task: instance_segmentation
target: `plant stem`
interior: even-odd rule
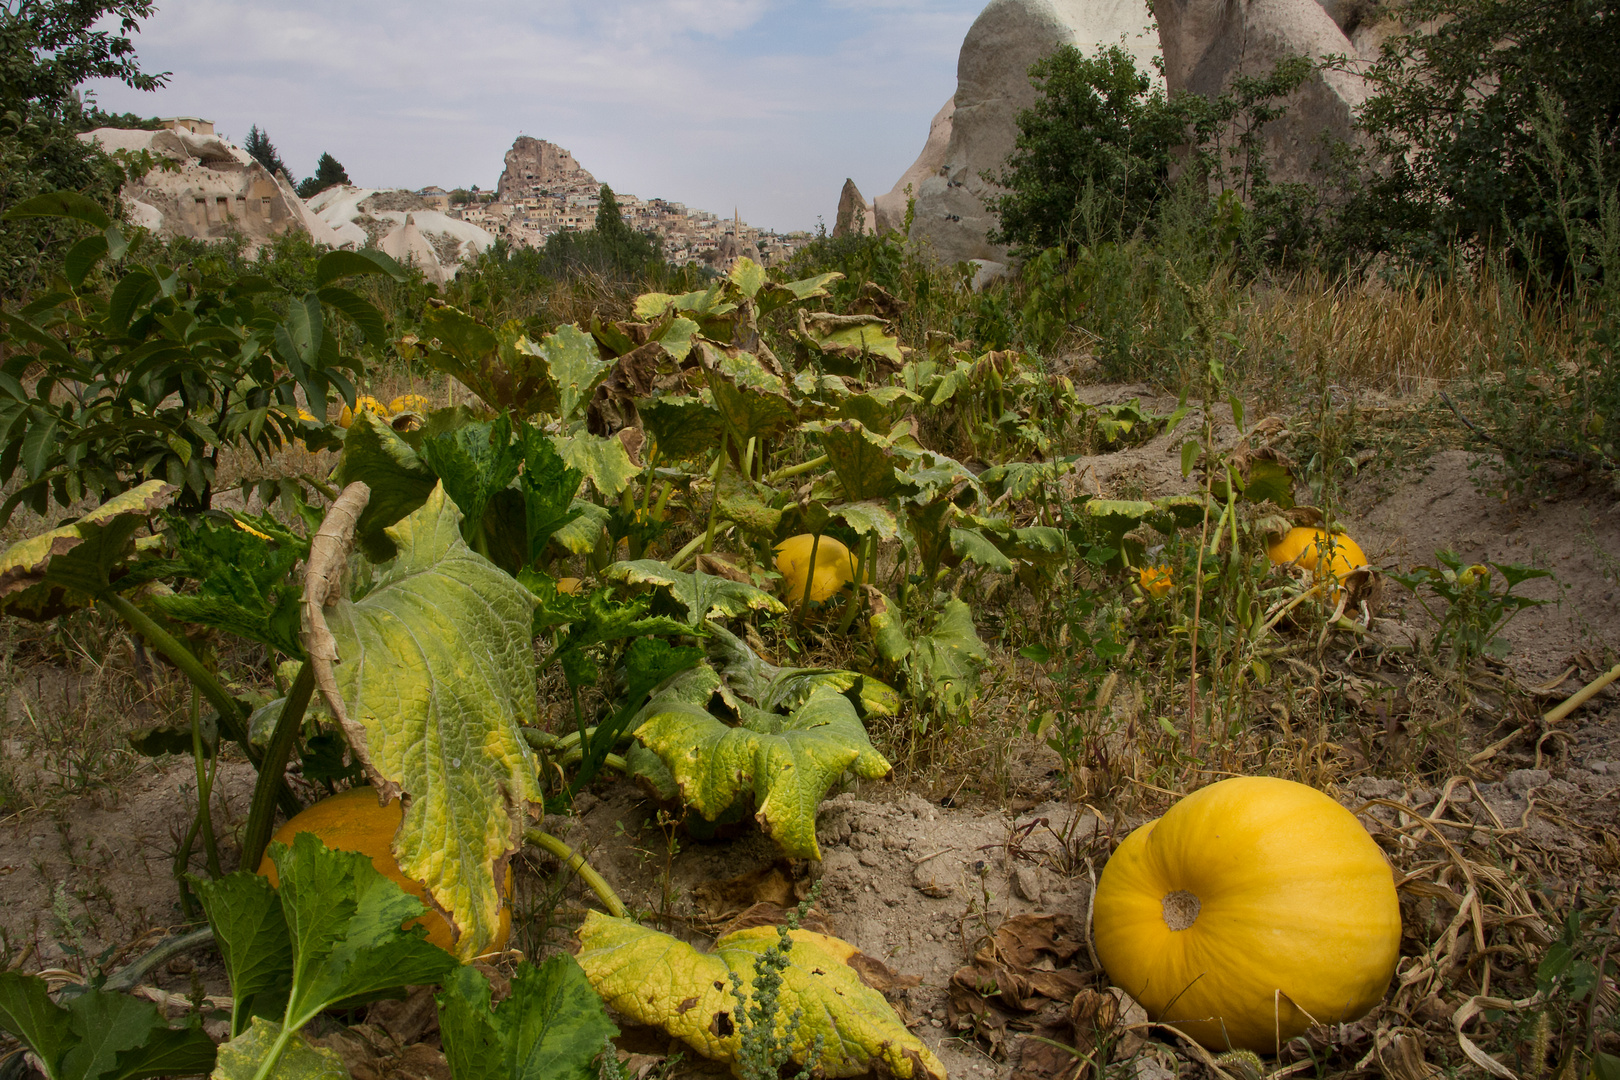
[[[296,1029],[289,1024],[284,1022],[280,1031],[270,1049],[254,1075],[253,1080],[266,1080],[275,1074],[275,1067],[287,1046],[296,1033]]]
[[[860,588],[867,563],[868,548],[875,542],[875,534],[868,534],[857,547],[857,561],[852,595],[846,604],[846,609],[838,629],[839,636],[845,636],[849,631],[853,622],[855,613],[860,601]]]
[[[783,480],[793,478],[806,473],[811,472],[828,464],[830,457],[825,454],[804,462],[778,470],[764,477],[763,482],[768,485],[773,485]]]
[[[122,619],[145,638],[156,649],[179,668],[217,711],[221,733],[236,742],[257,768],[262,758],[252,746],[244,721],[245,715],[242,704],[225,690],[192,653],[152,618],[118,593],[108,593],[98,599],[98,603]],[[276,801],[289,816],[298,812],[302,807],[286,786],[281,784]]]
[[[249,871],[257,869],[272,834],[278,790],[285,790],[284,774],[315,687],[313,667],[306,661],[301,667],[286,697],[259,770],[243,840],[241,868]]]
[[[719,500],[719,479],[724,470],[727,452],[727,432],[722,432],[720,447],[711,479],[713,488],[710,511],[702,548],[704,554],[712,550]]]
[[[700,534],[676,553],[669,561],[670,570],[679,570],[687,560],[691,558],[703,546],[707,538],[706,534]],[[733,523],[723,520],[714,525],[717,532],[731,527]]]
[[[204,754],[200,720],[200,710],[198,694],[193,686],[191,697],[191,728],[193,755],[197,781],[198,803],[198,817],[205,849],[209,874],[212,878],[217,879],[223,876],[217,844],[211,820],[211,797],[212,777],[209,772],[207,758]]]
[[[810,553],[805,585],[796,621],[802,625],[806,614],[812,591],[816,566],[817,554],[822,533],[817,532],[814,536]]]
[[[631,914],[602,876],[593,869],[585,859],[560,839],[537,829],[529,828],[524,833],[525,841],[543,849],[556,857],[581,878],[593,891],[612,915],[621,918],[629,918]]]

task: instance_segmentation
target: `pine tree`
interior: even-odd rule
[[[256,124],[251,127],[243,148],[253,158],[274,176],[289,171],[265,132],[258,128]]]
[[[627,231],[614,194],[608,185],[602,184],[599,194],[599,204],[595,221],[595,231],[604,239],[616,241],[624,237]]]
[[[353,184],[342,165],[328,153],[323,153],[319,159],[315,175],[304,180],[298,185],[297,192],[300,198],[308,199],[332,186]]]

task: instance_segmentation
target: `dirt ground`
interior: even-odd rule
[[[951,978],[1006,920],[1022,915],[1062,916],[1064,933],[1084,933],[1094,876],[1117,840],[1169,801],[1139,800],[1135,813],[1066,802],[1055,754],[1027,740],[1014,747],[1013,785],[1001,805],[947,805],[888,783],[864,783],[835,795],[820,810],[821,862],[786,866],[756,830],[735,839],[699,842],[663,828],[654,807],[629,783],[608,784],[581,798],[575,818],[549,818],[545,825],[585,853],[631,907],[695,942],[704,942],[757,899],[794,902],[819,879],[819,908],[831,929],[903,977],[889,992],[902,1016],[958,1077],[1039,1076],[1021,1063],[1048,1015],[1008,1008],[988,1021],[952,1001]],[[1378,566],[1431,562],[1434,550],[1448,546],[1469,561],[1522,562],[1554,570],[1555,578],[1532,583],[1528,593],[1557,603],[1527,612],[1510,626],[1507,671],[1523,686],[1537,685],[1550,707],[1620,656],[1620,506],[1592,496],[1521,505],[1478,491],[1467,454],[1445,450],[1402,472],[1366,468],[1347,495],[1344,523]],[[0,963],[72,973],[115,966],[186,922],[177,902],[171,861],[191,814],[192,764],[173,758],[135,764],[118,784],[0,818]],[[1507,745],[1464,782],[1428,789],[1364,775],[1331,791],[1351,808],[1377,797],[1490,830],[1525,856],[1524,871],[1544,887],[1559,888],[1578,863],[1620,852],[1620,688],[1612,687],[1561,725],[1562,737]],[[1158,495],[1189,489],[1178,468],[1184,430],[1136,449],[1081,462],[1075,484],[1108,495]],[[590,896],[576,884],[555,889],[557,866],[535,856],[520,877],[517,944],[531,952],[562,944]],[[234,833],[244,825],[253,774],[244,763],[224,764],[213,804],[227,870],[235,867]],[[156,970],[149,982],[155,995],[226,990],[217,962],[201,951]],[[1187,1058],[1137,1048],[1136,1080],[1160,1080],[1191,1068]],[[1421,632],[1420,623],[1395,594],[1377,630],[1387,639]],[[663,1053],[668,1039],[644,1028],[626,1031],[625,1046],[642,1054]],[[13,769],[39,768],[23,739],[7,738],[0,751]],[[1082,949],[1053,964],[1095,984],[1093,965]],[[30,683],[19,677],[8,690],[8,723],[31,701]],[[1399,852],[1398,815],[1384,810],[1373,830]],[[1141,388],[1087,388],[1100,402],[1138,396]],[[438,1075],[434,1062],[419,1063],[377,1075]],[[1460,848],[1477,834],[1450,829]]]

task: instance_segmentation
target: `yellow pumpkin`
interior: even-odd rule
[[[1391,867],[1364,828],[1348,810],[1312,787],[1276,778],[1238,777],[1208,786],[1179,801],[1161,818],[1134,831],[1108,860],[1097,887],[1093,909],[1094,947],[1112,982],[1138,1000],[1154,1020],[1173,1024],[1207,1047],[1273,1053],[1312,1024],[1355,1021],[1380,1001],[1398,962],[1401,924]]]
[[[811,601],[822,602],[834,595],[854,578],[855,561],[847,547],[833,537],[822,535],[818,544],[813,534],[801,534],[787,539],[776,546],[776,568],[783,578],[789,605],[802,602],[808,581]],[[815,552],[815,565],[813,577],[809,571],[812,548]]]
[[[404,875],[392,852],[392,841],[403,819],[403,806],[397,798],[385,806],[380,805],[374,788],[358,786],[312,804],[283,825],[274,835],[272,840],[290,846],[298,833],[313,832],[329,849],[367,854],[376,870],[396,883],[405,891],[428,904],[425,885]],[[422,925],[428,929],[427,941],[454,953],[454,938],[448,921],[430,906],[430,912],[405,924]],[[489,953],[502,951],[510,935],[513,874],[509,863],[504,890],[504,899],[495,940],[488,946]],[[257,871],[275,887],[280,883],[275,863],[266,853]]]
[[[1138,580],[1143,591],[1154,597],[1163,597],[1171,591],[1174,583],[1171,568],[1167,565],[1157,565],[1138,569]]]
[[[432,403],[427,397],[417,394],[405,394],[393,399],[387,407],[389,414],[396,414],[404,412],[411,412],[425,414],[432,410]]]
[[[1322,573],[1321,563],[1323,553],[1331,549],[1327,568],[1338,581],[1355,569],[1367,566],[1368,561],[1361,548],[1347,534],[1340,532],[1329,534],[1326,530],[1312,527],[1294,527],[1267,550],[1270,560],[1274,565],[1293,564],[1318,575]]]
[[[385,418],[389,413],[388,407],[374,397],[367,395],[360,395],[357,399],[353,409],[345,405],[341,412],[338,423],[342,427],[346,429],[350,427],[356,413],[369,411]]]

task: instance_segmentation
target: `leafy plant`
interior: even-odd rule
[[[215,1045],[198,1023],[172,1029],[152,1002],[94,986],[66,999],[65,1005],[52,1001],[44,978],[13,971],[0,972],[0,1027],[15,1034],[37,1058],[47,1080],[137,1080],[141,1078],[204,1073],[214,1068]]]
[[[594,1080],[592,1064],[602,1052],[614,1053],[610,1038],[619,1033],[576,960],[564,952],[550,957],[538,967],[521,961],[511,980],[510,997],[492,1008],[489,980],[472,966],[460,966],[446,979],[437,999],[444,1047],[453,1080]]]
[[[195,881],[224,958],[232,992],[232,1038],[220,1048],[216,1076],[223,1080],[264,1080],[272,1076],[306,1072],[324,1077],[348,1075],[335,1054],[309,1045],[298,1032],[320,1013],[342,1002],[361,1003],[395,987],[435,982],[457,966],[453,956],[427,943],[422,929],[402,930],[402,924],[428,909],[377,871],[365,855],[328,849],[311,833],[300,833],[290,847],[273,844],[269,853],[279,871],[279,889],[257,875],[242,870],[213,881]]]
[[[1514,594],[1513,590],[1526,581],[1552,576],[1550,571],[1514,564],[1464,565],[1454,553],[1444,550],[1435,553],[1438,566],[1419,566],[1406,573],[1391,571],[1389,576],[1409,590],[1436,625],[1430,648],[1435,655],[1443,644],[1451,649],[1453,664],[1460,669],[1479,656],[1504,657],[1508,651],[1507,643],[1499,638],[1501,630],[1520,611],[1549,602]],[[1492,571],[1501,576],[1503,588],[1498,593]]]

